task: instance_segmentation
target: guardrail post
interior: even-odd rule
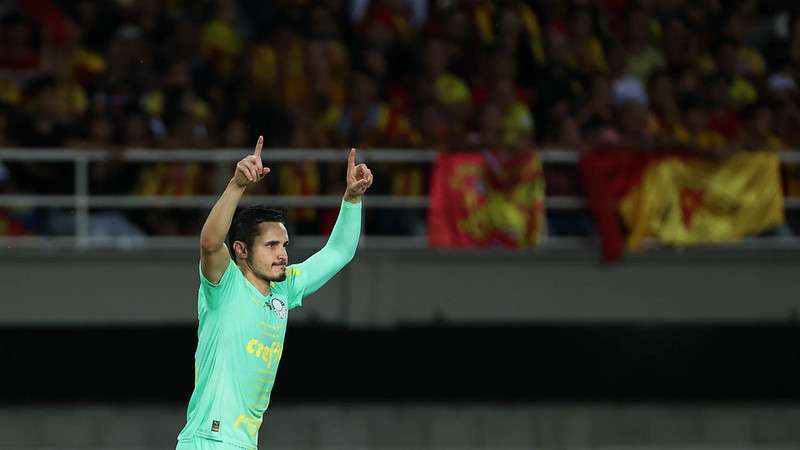
[[[85,155],[78,155],[75,160],[75,235],[77,248],[88,248],[90,231],[89,200],[89,158]]]
[[[219,161],[214,164],[215,172],[215,187],[218,189],[218,193],[224,191],[232,175],[231,164],[227,161]]]

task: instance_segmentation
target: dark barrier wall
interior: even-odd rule
[[[292,314],[275,392],[275,400],[356,402],[365,401],[625,401],[800,400],[800,324],[797,319],[800,253],[793,251],[703,250],[684,252],[661,251],[638,256],[612,267],[601,264],[593,251],[484,252],[382,251],[361,249],[352,264]],[[0,401],[150,401],[187,402],[193,380],[193,355],[196,343],[197,253],[192,251],[124,252],[27,251],[5,250],[0,254],[0,280],[4,287],[0,304]],[[309,251],[294,251],[291,257],[302,260]]]
[[[290,326],[274,394],[275,401],[394,402],[460,401],[519,402],[554,401],[800,401],[800,325],[784,323],[736,324],[719,325],[707,324],[608,324],[576,325],[540,323],[523,326],[401,326],[393,328],[363,329],[311,324]],[[0,373],[0,402],[117,401],[187,402],[193,384],[193,358],[196,330],[189,325],[165,327],[0,328],[0,352],[3,356],[3,369]]]
[[[530,253],[471,251],[450,253],[427,250],[384,251],[370,250],[368,244],[345,270],[304,303],[304,307],[291,313],[292,324],[316,320],[339,325],[379,327],[408,323],[525,323],[531,321],[574,321],[587,322],[780,321],[795,318],[800,310],[799,279],[800,251],[697,250],[684,252],[662,251],[631,258],[617,266],[602,265],[594,248],[581,251],[539,251]],[[195,323],[198,279],[198,251],[137,251],[123,252],[27,251],[0,249],[0,324],[146,324]],[[293,248],[290,257],[295,261],[304,259],[310,252]]]

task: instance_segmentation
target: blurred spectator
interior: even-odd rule
[[[578,113],[576,120],[576,125],[580,127],[583,136],[590,140],[593,140],[609,132],[614,126],[614,110],[611,87],[608,77],[601,75],[597,75],[592,78],[588,96]]]
[[[635,102],[647,105],[648,101],[645,86],[646,78],[642,78],[642,76],[656,70],[656,66],[643,72],[642,70],[640,75],[633,72],[629,69],[630,62],[626,60],[626,54],[624,48],[618,45],[610,47],[609,54],[609,73],[612,79],[613,86],[614,104],[619,105],[629,102]]]
[[[605,51],[600,40],[594,32],[594,21],[590,10],[583,8],[579,8],[573,11],[569,29],[570,33],[570,40],[572,44],[572,52],[575,58],[574,65],[580,70],[587,73],[605,73],[608,69],[605,55]]]
[[[652,128],[648,126],[648,117],[645,104],[632,100],[625,102],[617,108],[617,121],[616,132],[611,132],[605,136],[610,143],[615,143],[623,148],[638,149],[645,149],[654,147],[654,134]]]
[[[448,119],[447,112],[437,104],[432,102],[424,105],[419,114],[419,126],[422,141],[432,148],[444,151],[454,148],[462,147],[463,143],[458,142],[456,138],[457,133],[452,129],[456,125]]]
[[[747,150],[765,150],[778,151],[783,148],[783,144],[780,138],[773,132],[773,118],[772,111],[769,105],[764,103],[761,103],[751,106],[743,112],[745,126],[739,138],[740,145]]]
[[[33,24],[27,21],[20,15],[12,14],[0,19],[0,69],[12,69],[16,70],[33,69],[38,68],[40,64],[40,56],[38,40]]]
[[[708,110],[705,102],[700,97],[688,97],[682,100],[683,120],[673,128],[675,138],[683,147],[707,153],[716,153],[721,152],[727,149],[724,137],[709,127]]]
[[[721,75],[716,75],[706,82],[707,90],[708,120],[708,125],[710,129],[718,133],[728,139],[734,138],[738,133],[741,127],[741,121],[738,113],[734,106],[731,94],[730,84],[727,78]]]
[[[676,96],[676,92],[672,78],[664,71],[657,71],[652,74],[649,80],[647,88],[647,93],[650,105],[651,111],[659,128],[663,130],[672,130],[681,120],[682,114]]]
[[[531,148],[533,141],[534,122],[526,102],[520,100],[517,89],[512,80],[507,78],[495,80],[492,98],[499,109],[502,116],[503,128],[503,138],[502,142],[503,148],[522,149]]]
[[[441,40],[433,39],[426,43],[422,51],[422,74],[420,94],[438,103],[457,119],[464,120],[469,114],[470,91],[465,81],[456,75],[448,71],[449,61],[448,48]]]
[[[413,26],[418,27],[422,26],[426,21],[428,13],[428,2],[424,0],[352,0],[350,3],[350,18],[353,23],[360,23],[369,12],[375,15],[380,14],[390,16],[384,20],[388,21],[397,20],[392,14],[406,18],[410,18],[410,22]],[[376,13],[375,10],[380,10],[380,13]]]
[[[758,93],[755,85],[743,74],[746,70],[739,64],[737,44],[733,41],[729,40],[724,40],[717,46],[715,62],[718,74],[722,75],[730,80],[730,94],[737,108],[742,108],[753,103],[758,100]]]
[[[127,148],[250,148],[256,135],[263,134],[268,146],[307,148],[350,147],[436,148],[443,151],[470,148],[526,149],[549,145],[583,149],[604,142],[637,149],[683,148],[717,154],[737,149],[772,149],[800,145],[800,97],[797,72],[800,65],[800,19],[785,2],[700,0],[634,1],[546,0],[542,1],[502,0],[435,2],[419,0],[373,0],[305,2],[255,2],[251,0],[217,0],[197,3],[150,0],[103,2],[80,0],[73,2],[11,2],[0,10],[0,145],[33,148],[71,147],[119,152]],[[187,195],[209,191],[214,169],[196,164],[170,163],[123,167],[112,162],[92,166],[92,191],[149,195]],[[71,172],[52,164],[27,164],[6,162],[5,186],[24,192],[69,193],[75,188]],[[260,188],[290,195],[330,194],[339,188],[337,168],[300,163],[286,166],[284,178]],[[382,167],[387,175],[374,189],[382,194],[423,195],[427,174],[411,164]],[[149,233],[191,232],[195,217],[181,213],[164,222],[165,215],[134,218]],[[327,230],[330,222],[327,211],[293,211],[307,230]],[[564,192],[574,191],[566,174],[550,185]],[[419,229],[422,224],[414,220],[400,228]]]
[[[21,108],[15,111],[16,115],[11,127],[13,139],[20,145],[24,147],[59,147],[64,145],[72,132],[61,113],[55,100],[56,94],[56,81],[50,76],[43,75],[34,78],[26,84],[22,97]]]
[[[472,127],[479,134],[498,106],[507,128],[503,146],[522,147],[544,142],[591,140],[599,119],[609,124],[609,110],[633,101],[645,106],[665,131],[682,121],[678,97],[703,95],[709,129],[728,138],[739,133],[741,109],[794,82],[794,77],[783,69],[770,73],[763,46],[784,36],[787,59],[799,60],[798,21],[788,22],[785,33],[768,33],[781,12],[749,0],[724,8],[719,0],[619,3],[570,0],[529,3],[516,0],[456,3],[391,0],[319,3],[308,9],[282,3],[255,11],[249,1],[221,0],[195,7],[177,3],[143,0],[136,2],[100,3],[81,0],[44,13],[11,7],[1,20],[3,67],[39,69],[41,76],[23,85],[11,78],[0,83],[0,99],[15,106],[10,115],[16,140],[23,146],[60,146],[80,139],[85,118],[105,114],[121,128],[116,140],[136,139],[135,146],[208,147],[223,141],[234,116],[251,130],[263,130],[269,144],[320,147],[349,143],[390,146],[421,146],[457,142],[460,134]],[[417,115],[443,115],[447,126],[429,127]],[[611,104],[597,92],[601,83],[611,84]],[[782,106],[775,124],[785,123],[791,108]],[[41,35],[41,23],[58,32],[58,36]],[[145,115],[122,125],[139,108]],[[43,56],[64,65],[44,64]]]
[[[653,34],[654,18],[650,16],[644,8],[634,8],[629,10],[627,14],[626,33],[624,44],[625,52],[625,72],[645,81],[653,71],[665,66],[665,59],[662,51],[653,42]]]
[[[537,140],[551,140],[555,137],[547,133],[558,129],[558,125],[562,119],[566,117],[572,104],[578,103],[581,96],[585,94],[585,75],[571,67],[568,58],[569,53],[566,40],[561,33],[551,32],[547,41],[547,63],[542,70],[524,77],[521,81],[523,85],[535,88],[537,101],[535,106],[534,121],[537,125]]]

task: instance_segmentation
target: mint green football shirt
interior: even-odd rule
[[[178,436],[178,441],[187,441],[197,437],[209,439],[248,449],[257,449],[258,433],[274,387],[279,363],[282,355],[289,311],[302,305],[303,299],[317,290],[347,264],[354,256],[359,239],[361,224],[361,203],[354,204],[343,201],[336,224],[326,245],[302,263],[288,266],[285,281],[271,283],[269,295],[262,295],[244,276],[232,259],[218,283],[213,283],[206,279],[200,269],[200,285],[198,293],[198,343],[195,355],[195,387],[188,406],[186,425]]]

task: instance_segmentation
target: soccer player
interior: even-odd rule
[[[336,223],[325,246],[305,261],[295,265],[288,265],[288,235],[280,212],[259,206],[248,207],[240,212],[232,223],[235,210],[247,187],[261,181],[271,170],[262,165],[261,153],[264,137],[259,137],[254,153],[238,162],[233,177],[211,211],[201,231],[198,303],[198,343],[195,355],[195,387],[188,405],[187,422],[178,437],[177,450],[234,449],[256,449],[262,417],[268,405],[282,351],[289,310],[302,305],[303,299],[317,290],[347,264],[355,255],[361,227],[361,197],[374,181],[370,169],[364,164],[355,165],[356,149],[350,149],[347,165],[347,186]]]

